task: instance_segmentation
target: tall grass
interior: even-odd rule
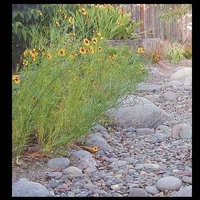
[[[91,127],[101,121],[106,110],[110,108],[119,106],[119,98],[127,94],[133,93],[138,83],[142,81],[148,73],[144,66],[147,61],[137,51],[125,46],[117,47],[107,47],[100,32],[91,32],[94,34],[87,38],[77,38],[71,33],[66,33],[66,29],[70,28],[73,24],[69,19],[64,28],[58,19],[52,19],[51,26],[49,30],[50,34],[49,40],[41,37],[40,32],[44,28],[36,25],[32,32],[32,48],[28,48],[23,52],[22,59],[23,67],[13,75],[12,96],[12,148],[14,157],[19,157],[24,151],[26,147],[33,143],[33,138],[36,139],[37,148],[44,153],[54,152],[69,144],[81,136],[87,135]]]

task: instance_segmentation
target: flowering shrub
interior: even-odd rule
[[[26,48],[22,53],[21,58],[22,69],[17,69],[12,78],[12,130],[12,143],[13,155],[19,157],[24,151],[26,146],[30,145],[34,141],[38,151],[48,153],[56,150],[60,150],[67,145],[81,136],[86,135],[92,126],[100,122],[106,110],[112,107],[117,107],[120,105],[119,98],[125,95],[132,94],[136,88],[137,84],[143,80],[147,74],[147,70],[144,66],[148,61],[144,59],[140,50],[131,50],[128,46],[112,47],[106,46],[103,37],[103,33],[96,29],[88,31],[88,37],[77,36],[76,27],[74,28],[77,18],[68,12],[63,12],[61,8],[55,17],[49,22],[51,25],[48,30],[48,38],[42,36],[40,30],[45,30],[44,26],[35,27],[34,34],[31,35],[32,39],[31,46]],[[76,11],[83,15],[86,10]]]
[[[131,33],[135,31],[135,30],[141,23],[140,21],[136,22],[132,21],[131,18],[131,13],[125,12],[123,12],[121,8],[117,6],[117,8],[110,4],[98,5],[100,4],[85,4],[83,5],[78,5],[76,12],[72,13],[71,11],[71,13],[75,19],[75,24],[74,22],[76,32],[78,36],[85,37],[90,37],[91,35],[91,30],[95,30],[99,32],[107,39],[122,39],[120,38],[126,39],[131,37]]]

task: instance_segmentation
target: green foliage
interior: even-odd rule
[[[167,7],[167,11],[166,11],[158,16],[160,17],[159,18],[165,21],[169,21],[174,22],[182,16],[186,14],[192,10],[192,4],[179,4],[177,5],[176,3],[176,7],[175,9],[170,8],[170,5],[166,4],[165,6],[164,4],[162,5],[164,8]]]
[[[110,108],[119,106],[118,100],[122,95],[132,94],[138,83],[143,80],[147,74],[147,70],[143,67],[147,61],[139,54],[135,53],[127,47],[108,47],[104,44],[103,40],[98,42],[94,35],[93,39],[96,39],[96,43],[88,39],[89,45],[87,46],[85,41],[73,40],[69,38],[65,39],[66,44],[53,42],[51,44],[51,48],[47,47],[43,49],[27,49],[23,54],[23,62],[24,66],[17,74],[19,79],[13,78],[13,98],[12,102],[13,110],[12,114],[13,120],[13,133],[12,137],[13,155],[18,156],[22,153],[25,147],[31,143],[30,137],[33,136],[37,139],[38,148],[44,152],[49,152],[58,149],[83,135],[87,134],[92,125],[99,123],[106,110]]]
[[[35,30],[40,31],[39,37],[47,37],[48,39],[48,34],[47,30],[49,29],[50,23],[49,23],[54,15],[54,10],[58,9],[58,5],[54,4],[49,5],[47,4],[13,4],[12,17],[12,55],[13,59],[12,68],[15,70],[16,66],[20,66],[20,55],[24,50],[26,47],[30,47],[31,45],[35,40],[34,41]],[[40,26],[40,29],[36,28]]]
[[[46,29],[50,27],[51,24],[49,22],[55,17],[57,10],[59,10],[61,6],[61,4],[21,4],[23,5],[19,7],[21,8],[15,9],[13,7],[12,18],[12,32],[14,36],[18,37],[19,41],[22,42],[26,42],[29,38],[28,42],[30,43],[31,41],[29,37],[26,36],[31,36],[31,30],[33,26],[37,26],[39,24],[42,29],[42,26],[46,28]],[[38,30],[42,33],[43,30]]]
[[[175,45],[177,46],[173,45],[170,45],[169,49],[168,47],[168,52],[166,56],[169,61],[175,64],[177,64],[182,60],[185,58],[184,55],[184,46],[182,45]]]
[[[191,59],[192,57],[192,46],[190,45],[186,45],[184,48],[183,56],[187,59]]]
[[[101,37],[107,39],[133,38],[137,37],[137,34],[133,34],[134,30],[139,26],[141,22],[136,22],[132,21],[130,17],[130,13],[123,13],[121,8],[116,8],[109,4],[100,5],[88,4],[17,4],[13,4],[12,21],[12,29],[13,43],[12,47],[13,61],[13,68],[20,64],[20,60],[19,56],[26,48],[33,47],[33,48],[41,44],[40,40],[43,40],[43,46],[50,46],[53,40],[55,43],[55,36],[58,39],[63,38],[65,39],[66,34],[70,34],[71,37],[84,38],[91,38],[94,32],[101,34]],[[58,31],[58,26],[60,28]],[[43,48],[42,46],[39,48]]]
[[[126,29],[121,25],[116,28],[116,22],[114,16],[124,20],[120,23],[129,24],[129,16],[124,14],[124,18],[119,17],[113,7],[111,7],[113,14],[106,15],[110,20],[110,27],[106,26],[107,21],[103,17],[108,11],[105,5],[99,9],[92,5],[86,5],[85,10],[94,22],[86,21],[81,5],[41,4],[29,4],[31,5],[22,4],[21,8],[13,9],[13,36],[16,42],[22,44],[23,50],[20,56],[20,62],[22,67],[17,69],[13,77],[12,94],[12,147],[14,156],[20,156],[28,145],[32,143],[34,138],[36,142],[36,147],[43,152],[49,153],[66,145],[80,137],[86,135],[93,125],[100,122],[106,110],[110,108],[119,106],[118,99],[124,95],[133,93],[138,83],[142,81],[148,73],[144,66],[147,61],[140,53],[127,47],[109,47],[105,45],[104,38],[110,37],[110,31],[116,37],[121,37]],[[137,27],[132,23],[133,28]],[[89,13],[87,9],[91,9]]]
[[[41,25],[42,29],[43,30],[39,30],[43,36],[48,33],[43,29],[49,30],[47,29],[51,27],[51,21],[58,19],[66,22],[66,21],[71,15],[75,20],[74,24],[77,36],[87,37],[91,36],[92,30],[97,30],[102,33],[103,36],[108,39],[128,38],[135,28],[139,26],[141,22],[133,22],[130,17],[130,13],[123,13],[121,9],[113,7],[111,4],[98,5],[92,4],[86,4],[82,6],[75,4],[34,4],[36,5],[28,4],[22,4],[21,8],[15,9],[13,7],[12,24],[12,28],[13,35],[17,37],[20,42],[24,42],[27,44],[31,42],[29,37],[32,33],[33,26]],[[69,17],[64,19],[64,16],[69,16]],[[25,42],[28,40],[28,43]]]
[[[102,36],[107,39],[119,39],[121,38],[126,39],[130,37],[132,32],[142,23],[140,22],[135,22],[131,20],[131,18],[130,13],[123,13],[121,9],[122,8],[116,8],[110,4],[99,5],[97,4],[83,4],[85,5],[80,5],[76,6],[76,11],[74,12],[69,11],[75,20],[74,27],[75,25],[75,31],[78,37],[91,37],[92,31],[94,31],[101,32]]]

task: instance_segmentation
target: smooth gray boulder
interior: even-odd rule
[[[183,67],[182,69],[178,70],[178,71],[171,75],[170,80],[173,81],[171,80],[176,80],[181,82],[185,84],[183,85],[191,85],[192,83],[192,68],[190,67]]]
[[[157,185],[157,187],[160,191],[171,190],[179,190],[182,184],[182,181],[179,179],[173,176],[168,176],[166,177],[160,178],[157,182],[156,187]]]
[[[123,103],[122,104],[118,109],[112,108],[108,110],[107,109],[107,114],[110,119],[116,124],[124,128],[127,128],[132,126],[138,128],[155,128],[162,124],[166,120],[170,117],[170,115],[161,109],[156,106],[155,104],[148,100],[142,97],[138,97],[135,95],[130,95],[126,98],[123,98],[119,100]]]
[[[173,127],[171,131],[171,136],[174,138],[178,138],[176,139],[181,138],[187,138],[191,139],[192,137],[192,127],[190,125],[183,123],[179,124],[178,124]]]
[[[175,192],[171,195],[169,196],[174,197],[192,197],[192,186],[190,185],[191,186],[187,186],[185,187],[180,189],[179,191]]]
[[[12,196],[15,197],[46,197],[50,194],[47,188],[46,188],[42,185],[41,184],[36,182],[32,182],[27,179],[23,178],[20,179],[12,185]]]

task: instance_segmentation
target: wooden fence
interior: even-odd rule
[[[164,21],[159,18],[159,15],[166,12],[177,8],[178,4],[114,4],[118,6],[122,5],[122,10],[130,12],[133,20],[137,21],[139,20],[143,21],[143,23],[136,31],[139,33],[145,31],[143,32],[145,33],[141,34],[141,38],[161,38],[161,40],[165,40],[172,39],[177,42],[185,43],[187,44],[191,44],[192,38],[192,11],[189,12],[177,20],[176,22]]]

